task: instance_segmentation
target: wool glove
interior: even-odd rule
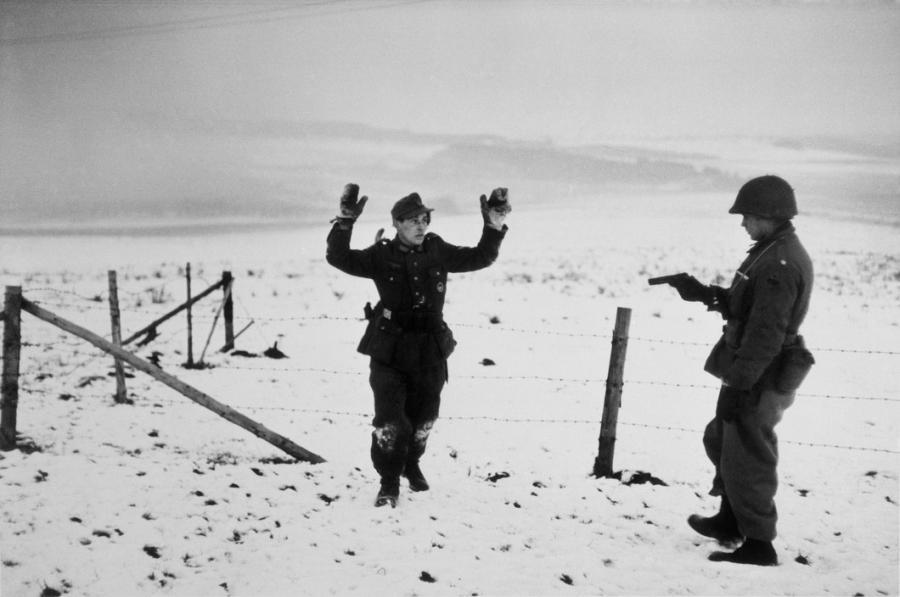
[[[334,221],[338,221],[342,224],[352,224],[361,214],[368,199],[367,195],[358,199],[359,186],[349,182],[345,187],[339,203],[339,214]]]
[[[683,300],[691,302],[702,302],[709,305],[715,301],[716,295],[715,291],[712,287],[701,284],[695,277],[685,273],[681,273],[668,282],[671,286],[675,288]]]
[[[746,390],[739,390],[731,386],[723,385],[720,390],[716,406],[716,416],[724,421],[729,422],[735,420],[741,412],[742,408],[749,404],[750,398],[750,392]]]
[[[508,197],[508,188],[498,187],[493,190],[489,199],[484,195],[480,196],[481,211],[485,225],[498,230],[502,229],[506,215],[511,211],[511,207]]]

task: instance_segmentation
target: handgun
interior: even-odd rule
[[[682,272],[680,273],[651,278],[648,279],[648,285],[654,285],[667,284],[688,278],[689,274]]]

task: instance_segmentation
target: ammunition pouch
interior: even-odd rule
[[[457,343],[449,327],[444,323],[442,323],[442,329],[435,333],[434,336],[440,353],[444,359],[447,359],[453,352]]]
[[[810,371],[815,361],[814,357],[806,347],[803,337],[798,335],[793,342],[784,346],[779,356],[779,361],[775,378],[775,387],[777,391],[785,393],[795,392],[800,386]]]

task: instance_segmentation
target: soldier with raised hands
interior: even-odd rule
[[[504,220],[511,209],[506,188],[497,188],[479,199],[484,224],[479,242],[475,247],[456,246],[428,231],[433,209],[426,207],[418,193],[412,193],[395,202],[390,212],[396,233],[391,240],[378,237],[373,245],[361,250],[350,249],[352,229],[368,201],[366,196],[359,197],[359,185],[347,184],[340,200],[339,213],[328,236],[326,256],[328,263],[348,274],[373,280],[380,298],[374,308],[366,304],[365,314],[369,324],[356,350],[370,357],[370,385],[374,395],[374,415],[370,457],[381,479],[375,505],[396,507],[401,476],[406,478],[411,491],[425,491],[430,488],[419,465],[430,433],[439,413],[441,391],[448,378],[447,360],[457,343],[442,316],[449,273],[475,271],[489,266],[495,261],[507,229]]]

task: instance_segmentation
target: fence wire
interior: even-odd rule
[[[498,324],[488,325],[456,322],[452,326],[490,331],[560,337],[612,339],[611,333],[606,334],[511,327]],[[587,424],[600,425],[600,419],[560,418],[511,418],[480,415],[458,415],[441,417],[448,420],[530,424]],[[581,384],[606,383],[606,378],[574,378],[559,376],[521,375],[454,375],[459,379],[566,383]],[[315,373],[342,376],[365,376],[368,372],[309,367],[258,367],[229,364],[215,366],[235,370],[292,373]],[[250,317],[249,312],[245,318],[238,316],[235,320],[283,322],[298,321],[335,321],[359,323],[366,321],[361,318],[323,314],[319,315],[276,317]],[[253,410],[272,410],[341,416],[370,417],[370,413],[331,410],[249,405],[236,405],[232,407]],[[51,288],[33,288],[28,292],[50,292],[60,295],[73,296],[85,302],[79,308],[109,310],[102,295],[88,296],[71,291]],[[648,380],[625,379],[624,384],[648,385],[677,388],[717,390],[717,385]],[[900,450],[781,440],[786,443],[800,446],[898,454]],[[798,393],[797,396],[844,400],[900,402],[900,398],[880,396],[861,396],[807,393]],[[678,346],[711,346],[708,342],[690,341],[630,336],[629,341]],[[857,354],[900,355],[900,351],[817,347],[809,349],[814,351]],[[671,432],[701,433],[701,430],[623,421],[619,421],[620,425]],[[98,354],[77,365],[75,371],[93,360],[110,357],[98,350]],[[25,392],[49,394],[54,392],[36,389],[22,388]],[[44,304],[71,309],[72,304],[40,302]],[[131,313],[138,312],[159,316],[158,311],[131,309]],[[153,400],[153,404],[183,404],[182,402]],[[27,346],[60,346],[56,343],[31,343]],[[78,394],[85,397],[110,398],[111,395]],[[131,293],[127,296],[141,296],[149,291]],[[199,321],[213,318],[194,315]],[[166,334],[184,333],[183,329]],[[64,377],[71,375],[75,370],[67,372]]]
[[[486,415],[442,415],[440,419],[450,421],[482,421],[511,424],[552,424],[601,425],[601,418],[555,418],[501,417]],[[374,413],[343,410],[243,404],[228,404],[231,409],[251,411],[270,411],[365,418],[371,418]],[[806,447],[839,449],[843,450],[895,454],[900,454],[900,451],[891,449],[799,441],[780,439],[781,443]],[[618,425],[669,432],[702,434],[703,430],[676,426],[639,423],[619,420]],[[150,407],[159,407],[163,405],[182,406],[188,404],[183,400],[153,399],[148,401]],[[111,399],[112,394],[94,394],[78,393],[81,398]],[[27,393],[49,395],[55,393],[48,390],[24,388],[22,390]]]
[[[368,376],[368,371],[352,370],[342,370],[318,367],[289,367],[279,366],[259,367],[221,363],[210,367],[214,369],[241,370],[246,371],[286,373],[315,373],[339,376]],[[453,379],[519,381],[536,381],[556,383],[587,384],[601,384],[606,382],[606,378],[527,375],[477,375],[455,374]],[[684,389],[719,390],[719,385],[678,382],[672,382],[660,380],[642,380],[626,378],[623,382],[624,387],[630,384],[639,385],[646,385]],[[900,403],[900,398],[884,396],[850,395],[797,392],[796,397],[804,397],[841,400],[866,401],[876,401]],[[110,358],[98,348],[96,354],[88,357],[74,367],[73,371],[81,368],[94,360]],[[46,346],[60,346],[56,343],[32,343],[27,345],[33,347]],[[170,332],[159,337],[170,337],[183,334],[184,330]]]
[[[594,338],[611,340],[611,333],[587,332],[571,332],[531,328],[511,327],[500,324],[489,325],[460,322],[452,322],[450,326],[455,327],[545,336],[584,338]],[[359,317],[339,316],[329,314],[284,316],[252,316],[248,314],[234,317],[235,323],[242,320],[261,322],[324,321],[332,321],[362,323],[364,319]],[[810,346],[811,351],[838,353],[876,355],[900,356],[900,351],[881,349],[824,347]],[[629,336],[628,341],[670,345],[710,347],[712,342],[654,338],[639,336]],[[106,310],[105,301],[100,295],[90,297],[70,291],[47,288],[29,289],[30,292],[47,291],[76,296],[91,304],[81,306],[86,309]],[[71,308],[71,305],[46,301],[34,301],[45,306]],[[138,312],[153,316],[161,315],[161,312],[144,309],[131,309],[130,312]],[[211,320],[213,317],[195,313],[193,317],[198,320]],[[129,295],[138,295],[143,293],[134,292]]]

